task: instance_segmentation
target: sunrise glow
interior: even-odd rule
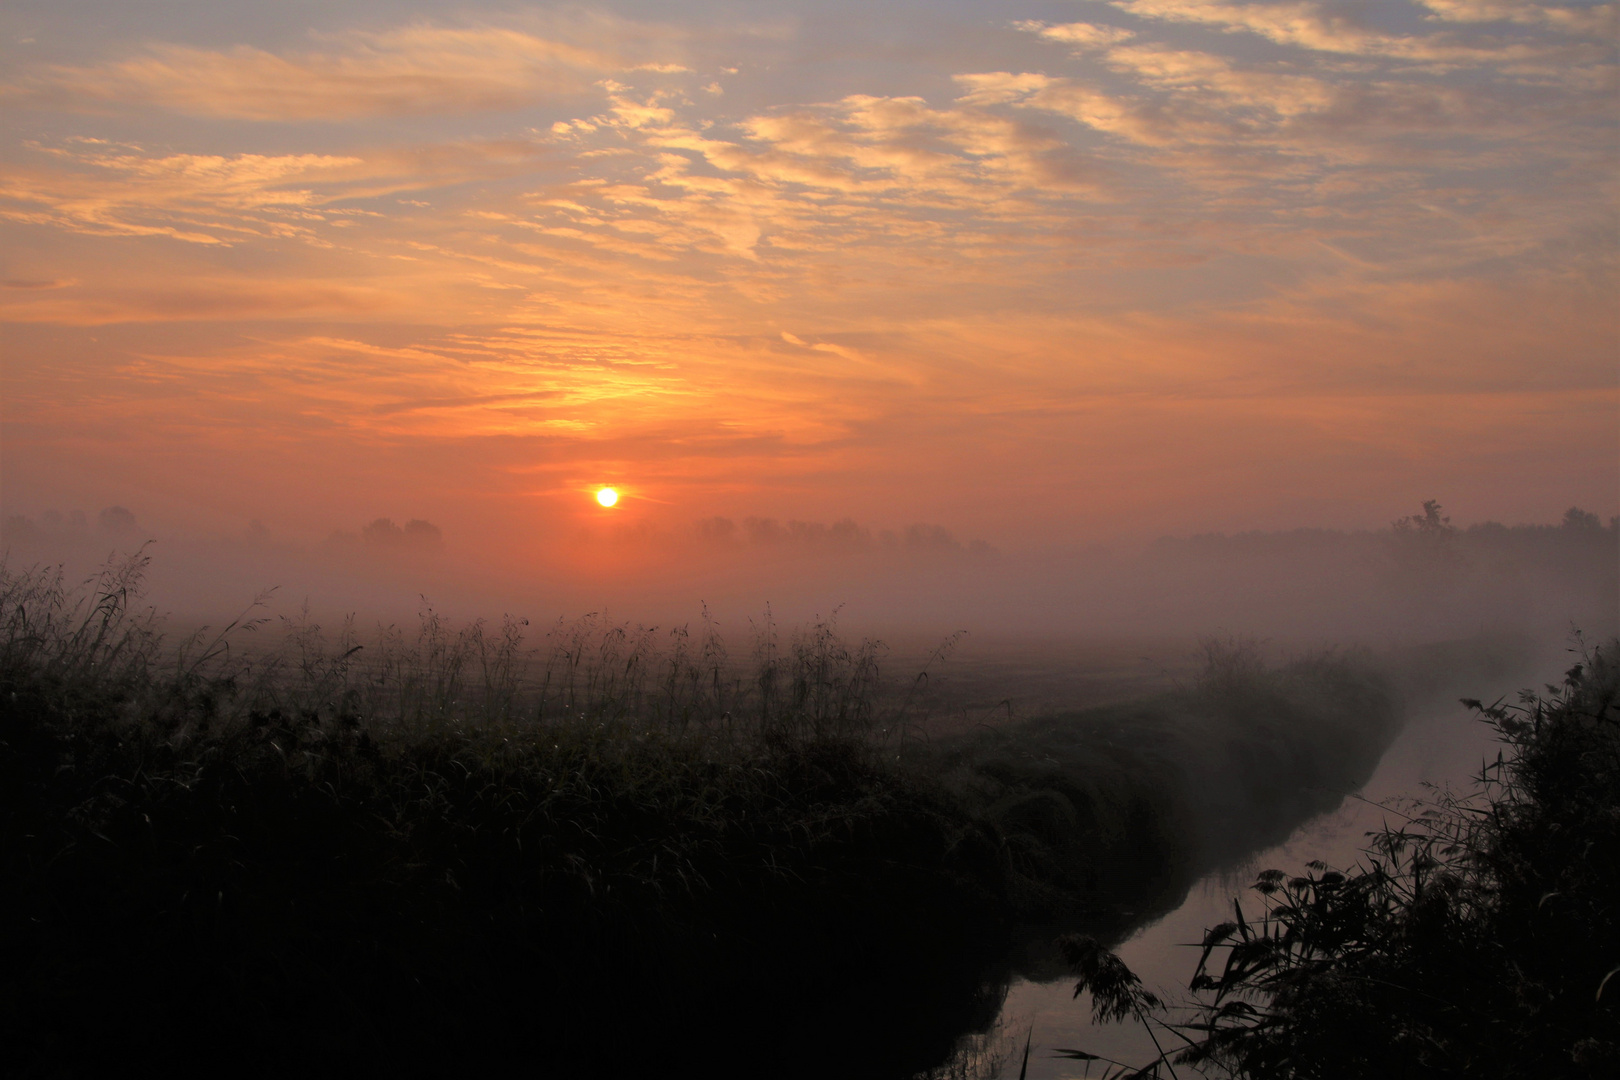
[[[596,493],[596,500],[602,507],[607,508],[615,506],[619,500],[619,494],[613,487],[602,487]]]
[[[1008,551],[1106,543],[1115,535],[1278,527],[1377,527],[1434,495],[1461,519],[1554,520],[1571,504],[1618,512],[1612,4],[1391,0],[1351,5],[1213,0],[1030,0],[1026,3],[779,4],[764,12],[713,3],[308,5],[237,19],[199,1],[61,4],[16,0],[0,18],[0,303],[5,511],[29,516],[126,504],[143,524],[188,535],[235,536],[257,521],[275,538],[311,545],[379,518],[428,520],[474,565],[533,566],[533,536],[603,551],[574,533],[572,475],[627,468],[658,492],[615,543],[667,552],[712,519],[855,524],[876,536],[922,524]]]

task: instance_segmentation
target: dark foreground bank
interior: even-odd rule
[[[1115,929],[1174,901],[1203,868],[1321,808],[1364,779],[1396,727],[1393,694],[1365,659],[1330,655],[1268,671],[1242,650],[1214,649],[1202,680],[1149,702],[1033,721],[939,744],[897,742],[870,645],[848,647],[824,626],[781,644],[767,635],[746,665],[729,660],[713,635],[653,652],[620,629],[573,637],[541,667],[525,668],[514,626],[497,635],[425,619],[418,636],[360,644],[296,625],[275,658],[235,661],[224,637],[168,647],[132,607],[140,566],[130,563],[78,595],[47,574],[7,574],[0,596],[0,1040],[27,1075],[83,1075],[136,1065],[181,1071],[402,1073],[520,1066],[528,1074],[908,1077],[945,1059],[956,1036],[990,1019],[1012,964],[1041,965],[1054,928]]]

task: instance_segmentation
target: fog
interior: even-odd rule
[[[768,616],[784,627],[832,617],[845,635],[879,637],[903,655],[920,655],[960,631],[960,657],[1047,659],[1061,668],[1067,642],[1190,642],[1207,635],[1249,636],[1285,648],[1357,643],[1386,647],[1493,633],[1560,641],[1576,629],[1595,639],[1616,633],[1620,612],[1616,523],[1572,507],[1561,522],[1533,524],[1454,523],[1433,503],[1380,529],[1349,531],[1320,529],[1128,538],[1106,545],[1005,550],[934,524],[880,528],[857,522],[710,518],[681,529],[601,529],[539,539],[526,554],[521,538],[462,534],[452,524],[408,518],[361,521],[314,542],[282,538],[255,521],[237,535],[188,535],[150,526],[132,505],[6,514],[5,555],[10,568],[61,564],[69,580],[86,578],[107,561],[139,550],[150,556],[145,599],[178,626],[223,623],[258,602],[257,615],[308,614],[325,621],[353,614],[361,627],[413,621],[426,606],[454,620],[526,618],[539,627],[593,613],[617,624],[670,627],[710,618],[727,638],[739,638]]]

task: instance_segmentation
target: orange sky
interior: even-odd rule
[[[550,559],[630,560],[635,538],[685,536],[709,517],[855,522],[875,531],[926,523],[1015,552],[1166,532],[1302,526],[1376,527],[1436,496],[1460,519],[1555,520],[1568,505],[1620,512],[1620,395],[1616,394],[1615,5],[1496,0],[1246,3],[1193,0],[1034,3],[473,5],[14,1],[0,14],[0,319],[4,319],[0,498],[8,515],[125,505],[159,532],[234,537],[257,519],[276,537],[307,544],[382,516],[432,520],[460,556],[505,568]],[[590,500],[602,482],[625,495],[611,512]]]

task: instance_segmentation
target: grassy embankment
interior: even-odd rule
[[[550,651],[526,648],[520,625],[451,627],[429,614],[413,637],[386,631],[370,642],[289,622],[284,643],[248,659],[230,645],[252,629],[165,646],[156,620],[137,611],[139,559],[75,594],[52,574],[7,572],[0,586],[0,1016],[9,1055],[36,1074],[81,1073],[119,1061],[258,1063],[264,1072],[404,1069],[528,1060],[538,1072],[612,1076],[647,1068],[721,1075],[903,1075],[944,1058],[953,1035],[986,1018],[995,1001],[985,982],[1017,921],[1103,918],[1157,903],[1214,850],[1209,821],[1307,812],[1323,794],[1273,796],[1279,770],[1311,769],[1326,789],[1355,783],[1389,735],[1393,708],[1376,679],[1341,657],[1265,672],[1240,653],[1214,653],[1205,680],[1151,703],[1037,721],[942,745],[909,740],[904,692],[884,688],[876,642],[848,646],[825,624],[780,643],[768,626],[745,661],[732,660],[715,634],[665,636],[584,624],[552,636]]]
[[[1047,927],[1083,922],[1106,936],[1176,904],[1194,879],[1210,869],[1282,839],[1301,821],[1335,806],[1368,777],[1399,724],[1391,683],[1369,655],[1323,653],[1271,669],[1242,644],[1209,642],[1202,671],[1190,684],[1143,700],[1051,715],[930,746],[908,757],[977,817],[992,823],[1005,851],[1008,898],[1033,935],[1034,955],[1024,958],[1032,975],[1055,972]]]

